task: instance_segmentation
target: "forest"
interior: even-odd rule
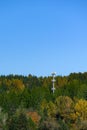
[[[7,76],[3,75],[0,76],[0,130],[87,130],[87,72],[82,73],[81,72],[77,73],[71,73],[70,75],[66,76],[56,76],[55,79],[56,80],[55,85],[55,91],[53,94],[51,89],[52,87],[52,76],[44,77],[39,77],[29,74],[28,76],[18,75],[12,75],[12,74]]]

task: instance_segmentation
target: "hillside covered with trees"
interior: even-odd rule
[[[31,75],[25,76],[20,75],[16,75],[0,76],[0,129],[5,130],[87,130],[87,72],[83,73],[72,73],[68,76],[57,76],[55,77],[56,81],[55,85],[56,89],[54,93],[54,95],[51,90],[52,86],[52,78],[51,76],[45,77],[39,77]]]

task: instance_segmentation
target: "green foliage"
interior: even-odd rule
[[[27,130],[31,129],[29,130],[36,130],[36,126],[34,122],[33,122],[31,118],[29,118],[28,121],[29,129]]]
[[[8,117],[8,114],[4,112],[3,111],[1,107],[0,109],[0,128],[4,129],[6,126],[6,121]]]
[[[23,109],[28,111],[31,109],[37,112],[38,111],[41,117],[41,121],[37,129],[44,130],[44,129],[51,130],[69,130],[67,129],[74,130],[85,130],[87,127],[86,128],[87,116],[87,72],[83,73],[72,73],[68,76],[57,76],[55,77],[56,81],[55,84],[56,90],[54,94],[53,94],[51,90],[52,86],[52,78],[51,76],[47,77],[38,77],[30,75],[26,76],[19,75],[0,76],[0,106],[2,109],[2,111],[0,111],[0,125],[4,126],[6,125],[3,125],[4,116],[6,120],[7,118],[7,122],[8,130],[24,129],[27,130],[27,129],[34,130],[37,128],[31,118],[27,119],[26,117],[26,113],[25,113],[18,108],[23,108]],[[22,125],[26,124],[25,125],[25,126]]]
[[[7,121],[7,125],[9,130],[28,130],[28,121],[25,115],[26,114],[21,113],[19,116],[15,115],[10,117]]]
[[[11,91],[7,93],[8,92],[6,92],[2,94],[3,96],[1,100],[3,101],[0,102],[1,104],[0,105],[1,105],[5,112],[6,111],[9,115],[14,114],[14,113],[18,107],[19,105],[19,100],[18,95],[13,91]]]
[[[59,88],[63,87],[63,86],[67,85],[68,81],[67,77],[63,76],[65,77],[59,76],[57,76],[56,79],[56,87]]]
[[[77,95],[79,88],[79,81],[74,79],[71,83],[71,80],[64,89],[65,93],[64,91],[65,95],[68,94],[66,95],[72,98],[74,98],[76,95],[77,97]]]
[[[60,130],[70,130],[69,125],[70,124],[66,124],[63,120],[59,120],[60,128]]]
[[[77,95],[78,98],[82,98],[87,99],[87,85],[86,84],[82,84],[79,88]]]

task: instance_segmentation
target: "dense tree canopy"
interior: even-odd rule
[[[55,78],[56,80],[55,85],[56,89],[53,95],[51,88],[52,88],[52,78],[51,76],[45,77],[40,77],[34,76],[30,74],[28,76],[16,75],[0,76],[0,124],[0,128],[2,128],[6,130],[15,128],[16,129],[24,129],[24,126],[27,130],[30,127],[31,130],[42,130],[44,129],[49,130],[53,129],[51,130],[57,129],[62,130],[66,129],[67,130],[78,130],[82,129],[85,130],[87,127],[85,122],[87,122],[87,72],[83,73],[72,73],[68,76],[56,76]],[[29,118],[27,117],[28,113],[30,113],[32,113],[33,117],[29,114]],[[23,114],[21,114],[21,109],[25,109],[24,110]],[[25,125],[24,123],[22,126],[22,121],[25,120]],[[39,123],[35,124],[34,120]],[[17,110],[19,110],[19,114],[17,114]]]

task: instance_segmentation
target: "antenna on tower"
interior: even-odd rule
[[[56,72],[52,72],[52,78],[53,76],[52,83],[53,84],[52,88],[53,94],[55,90],[54,84],[55,86],[55,80],[56,82],[55,78]]]

